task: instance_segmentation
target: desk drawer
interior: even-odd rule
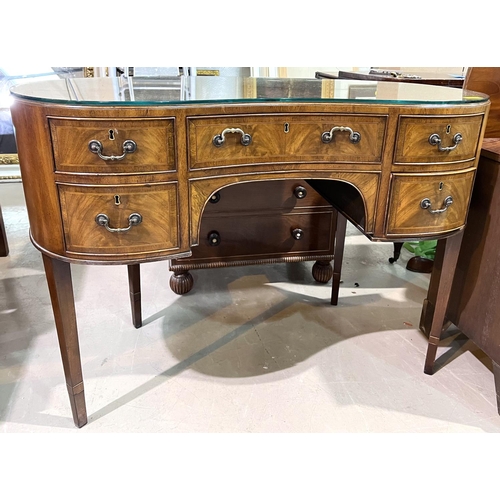
[[[282,215],[257,215],[234,217],[203,217],[200,231],[200,245],[192,248],[192,258],[180,259],[179,262],[185,263],[193,259],[200,259],[209,258],[218,259],[224,257],[233,258],[280,257],[314,253],[333,254],[332,241],[332,234],[335,222],[333,210],[323,212],[319,210],[314,212],[298,213]]]
[[[234,214],[259,210],[271,210],[283,212],[289,212],[295,209],[309,207],[328,207],[332,206],[304,180],[284,180],[280,181],[260,181],[237,184],[223,188],[213,195],[204,210],[204,216],[219,213]]]
[[[68,252],[91,255],[108,255],[145,254],[156,251],[176,250],[179,246],[177,183],[145,186],[118,185],[113,187],[66,185],[58,185],[66,246]],[[123,231],[110,231],[106,228],[105,218],[108,218],[107,226],[111,229],[123,229]],[[95,219],[100,215],[101,225]],[[133,224],[138,221],[137,214],[141,220],[137,225]]]
[[[291,155],[293,161],[351,163],[381,163],[382,153],[386,124],[386,116],[374,115],[342,114],[333,115],[294,116],[290,119],[288,135],[286,133],[287,154]]]
[[[256,163],[295,163],[299,162],[380,163],[387,116],[346,114],[332,115],[272,115],[262,116],[240,115],[229,115],[222,117],[193,117],[188,119],[189,139],[189,165],[191,169],[222,167]],[[328,138],[322,135],[332,131]]]
[[[393,174],[392,178],[387,231],[387,235],[430,235],[449,231],[460,228],[465,224],[475,173],[475,168],[464,172],[449,174],[409,175],[401,174]]]
[[[398,128],[396,146],[394,156],[394,163],[445,163],[470,160],[475,158],[480,131],[484,115],[476,115],[454,116],[447,117],[427,116],[401,116]]]
[[[160,119],[94,120],[82,119],[57,119],[53,118],[49,120],[53,143],[56,171],[65,172],[90,173],[142,173],[175,170],[174,118]],[[88,148],[92,140],[95,145],[95,151],[99,150],[100,154],[105,157],[113,157],[116,159],[102,159],[97,152],[93,152]],[[128,147],[128,151],[124,156],[124,150]],[[134,148],[136,144],[135,151],[130,151]]]

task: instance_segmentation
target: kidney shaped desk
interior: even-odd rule
[[[189,256],[191,248],[199,243],[201,218],[208,200],[226,187],[239,183],[305,179],[338,210],[332,302],[337,303],[346,218],[373,241],[399,241],[431,238],[443,239],[444,265],[435,270],[430,282],[437,298],[432,305],[432,323],[424,371],[431,374],[461,239],[466,220],[489,104],[488,96],[459,89],[383,82],[376,83],[375,96],[358,99],[348,97],[351,82],[322,80],[202,77],[184,77],[169,79],[99,78],[55,80],[25,84],[14,88],[12,112],[33,244],[42,252],[74,421],[81,428],[87,421],[70,264],[128,264],[134,325],[141,326],[139,265],[143,262]]]

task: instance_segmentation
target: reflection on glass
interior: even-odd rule
[[[487,99],[487,96],[458,88],[393,82],[368,82],[364,89],[359,81],[293,78],[188,76],[170,77],[130,77],[122,76],[114,78],[70,78],[30,83],[16,87],[11,90],[14,95],[42,101],[77,102],[90,105],[109,104],[119,105],[134,104],[138,105],[157,104],[170,104],[216,102],[224,103],[253,101],[258,102],[312,102],[377,100],[382,103],[440,102],[445,103],[460,103]]]

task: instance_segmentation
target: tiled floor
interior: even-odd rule
[[[408,272],[404,266],[410,255],[405,250],[399,263],[389,265],[392,244],[372,243],[349,226],[338,307],[329,306],[330,285],[319,285],[311,278],[310,263],[196,271],[194,289],[186,296],[177,296],[169,289],[168,261],[142,265],[143,328],[135,329],[131,324],[126,267],[72,265],[89,423],[79,431],[73,425],[41,257],[30,241],[21,183],[0,183],[0,196],[11,254],[0,260],[0,430],[5,433],[200,432],[301,432],[417,433],[426,432],[499,432],[500,426],[490,360],[459,332],[448,335],[438,352],[438,370],[432,377],[422,373],[427,340],[417,327],[429,276]]]

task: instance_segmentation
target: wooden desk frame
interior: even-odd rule
[[[438,238],[445,262],[432,273],[431,289],[438,297],[433,310],[425,372],[432,372],[466,217],[489,105],[486,101],[457,105],[444,104],[312,103],[187,104],[176,106],[99,106],[47,103],[17,98],[11,112],[17,133],[20,163],[33,243],[42,252],[75,426],[82,427],[87,420],[70,265],[74,263],[128,265],[133,325],[141,326],[140,297],[140,263],[190,255],[190,248],[198,244],[200,223],[205,205],[213,194],[235,183],[285,179],[307,179],[338,211],[331,304],[337,304],[346,224],[349,219],[372,241],[395,241]],[[137,134],[138,154],[148,155],[143,163],[132,154],[122,162],[99,161],[85,146],[101,124],[104,134],[115,129],[123,140]],[[118,239],[96,224],[96,214],[112,209],[121,222],[111,221],[118,227],[126,226],[126,216],[137,205],[148,211],[143,223]],[[428,143],[429,134],[439,131],[450,145],[453,135],[444,137],[444,130],[462,133],[464,142],[443,152]],[[240,143],[240,133],[229,132],[226,147],[214,147],[211,137],[229,127],[250,130],[254,140],[248,148]],[[321,142],[321,133],[337,125],[360,129],[362,136],[359,149],[343,128],[336,133],[331,148]],[[454,205],[438,214],[443,186],[453,192]],[[144,200],[160,200],[168,205],[168,226],[159,224],[159,207]],[[104,149],[108,155],[120,155],[120,145],[107,141]],[[419,205],[423,195],[432,199],[435,216]],[[296,133],[292,141],[286,130]],[[82,232],[89,235],[87,240],[80,238]],[[118,165],[114,172],[108,164]]]

